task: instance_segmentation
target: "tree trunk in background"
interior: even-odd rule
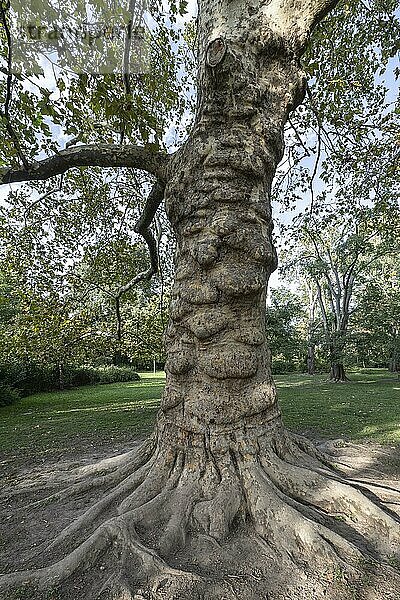
[[[307,361],[307,374],[314,375],[316,370],[315,361],[315,344],[313,341],[314,329],[315,311],[316,305],[318,298],[318,294],[313,289],[311,283],[307,286],[308,288],[309,303],[308,314],[308,328],[307,335],[308,339],[307,356],[306,363]]]
[[[331,341],[329,346],[330,366],[330,380],[336,382],[342,382],[349,381],[346,375],[343,359],[344,355],[347,330],[339,330],[331,334]]]
[[[64,364],[60,362],[58,365],[58,386],[59,390],[64,390],[65,386],[65,379]]]
[[[390,359],[389,366],[389,370],[392,372],[399,372],[400,370],[400,364],[398,355],[396,350],[394,350]]]
[[[339,382],[349,381],[346,375],[345,370],[343,363],[332,363],[331,365],[330,378],[332,381]]]
[[[391,356],[389,362],[389,370],[392,372],[400,372],[400,358],[398,348],[398,330],[395,326],[392,331],[392,349]]]
[[[349,381],[346,375],[344,366],[342,358],[342,354],[343,348],[336,344],[330,344],[330,380],[336,382],[342,382]]]
[[[316,371],[315,360],[315,344],[311,344],[308,346],[307,353],[307,373],[310,375],[314,375]]]

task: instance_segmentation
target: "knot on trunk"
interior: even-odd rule
[[[219,37],[211,41],[208,45],[206,53],[206,63],[209,67],[213,68],[217,66],[224,59],[226,52],[226,44],[223,38]]]

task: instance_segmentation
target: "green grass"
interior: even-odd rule
[[[56,448],[61,450],[73,447],[74,443],[80,443],[84,439],[89,446],[96,444],[101,440],[107,442],[122,441],[146,435],[152,428],[164,384],[164,373],[150,374],[141,374],[141,381],[102,385],[88,386],[61,392],[49,392],[36,394],[22,399],[10,406],[0,408],[0,450],[18,449],[22,451],[37,450],[41,452]]]
[[[383,369],[368,369],[348,373],[351,382],[331,384],[325,375],[310,376],[294,374],[275,377],[281,407],[285,423],[288,428],[298,431],[307,431],[317,436],[349,438],[355,440],[367,439],[382,443],[400,443],[400,381],[397,376]]]
[[[151,430],[164,384],[164,373],[150,374],[141,374],[141,381],[137,382],[91,386],[63,392],[37,394],[20,400],[14,405],[0,408],[0,450],[8,452],[17,450],[22,453],[73,450],[74,444],[94,445],[100,443],[119,442],[146,435]],[[290,429],[307,432],[324,437],[342,437],[356,440],[367,439],[382,443],[400,443],[400,381],[385,370],[367,370],[349,374],[352,381],[345,384],[330,384],[325,375],[309,376],[296,374],[275,376],[285,423]]]

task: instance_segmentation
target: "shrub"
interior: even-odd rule
[[[12,362],[0,365],[0,382],[8,385],[20,391],[23,396],[29,395],[37,392],[53,390],[59,388],[59,372],[57,367],[50,365],[42,365],[32,362],[24,362]]]
[[[59,368],[53,365],[39,365],[35,363],[16,363],[0,364],[0,385],[4,386],[5,390],[12,390],[19,395],[25,396],[39,392],[50,391],[63,388],[76,387],[100,383],[104,384],[140,380],[139,376],[131,366],[117,366],[109,365],[100,367],[67,365],[63,367],[61,375]],[[7,392],[8,395],[12,396],[11,392]]]
[[[0,407],[6,406],[11,404],[20,398],[20,394],[18,390],[9,385],[5,383],[0,383]]]
[[[65,382],[66,386],[80,386],[94,384],[98,383],[103,384],[140,380],[139,376],[133,368],[129,366],[121,366],[107,365],[94,367],[90,366],[70,367],[65,370]]]
[[[68,367],[65,371],[65,385],[68,387],[77,387],[81,386],[94,384],[99,382],[99,377],[96,369],[92,367],[86,366],[80,367]]]
[[[292,373],[296,371],[296,366],[293,362],[280,359],[273,359],[272,362],[272,373],[275,374],[279,374]]]
[[[109,365],[101,367],[97,367],[94,369],[99,378],[98,382],[103,384],[110,383],[124,382],[131,381],[135,381],[140,380],[139,375],[135,371],[133,367],[127,366],[120,366]]]

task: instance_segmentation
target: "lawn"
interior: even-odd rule
[[[288,428],[298,431],[307,432],[317,436],[338,438],[342,437],[356,440],[367,439],[382,443],[400,443],[400,379],[385,369],[367,369],[348,373],[351,382],[331,384],[325,375],[308,376],[304,375],[277,375],[275,379],[284,420]]]
[[[0,408],[0,450],[8,453],[17,449],[24,454],[71,450],[75,443],[93,445],[116,442],[128,442],[134,437],[143,437],[151,430],[164,384],[164,373],[154,374],[143,373],[139,382],[91,386],[62,392],[37,394],[20,400],[12,406]],[[330,384],[325,375],[309,376],[296,374],[275,376],[285,424],[291,429],[322,437],[342,437],[356,440],[367,439],[382,443],[400,443],[400,380],[385,370],[367,370],[351,373],[351,382],[344,384]]]
[[[128,441],[133,437],[142,437],[151,431],[164,384],[165,373],[161,372],[154,375],[149,373],[141,374],[141,380],[116,384],[88,386],[66,391],[41,393],[23,398],[10,406],[0,408],[0,451],[8,451],[14,449],[25,453],[50,451],[56,447],[58,451],[69,450],[77,441],[81,447],[83,438],[87,445],[97,445],[102,442],[119,442]]]

